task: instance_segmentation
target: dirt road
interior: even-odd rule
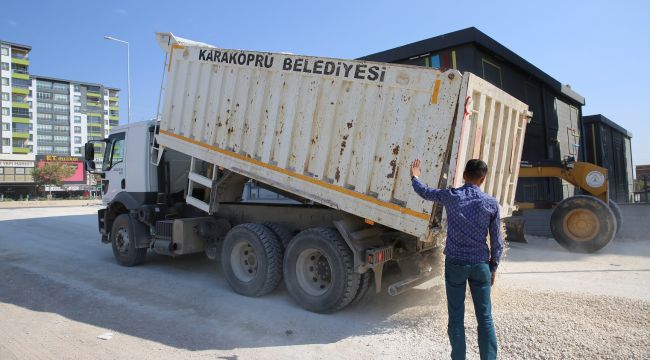
[[[263,298],[248,298],[232,293],[221,273],[219,264],[200,255],[173,259],[149,254],[145,265],[135,268],[120,267],[114,262],[110,246],[100,243],[97,231],[96,208],[0,209],[0,359],[130,358],[271,359],[357,359],[361,358],[448,359],[445,302],[440,280],[434,280],[398,297],[373,294],[354,306],[332,315],[318,315],[303,310],[293,303],[283,287]],[[494,312],[501,359],[542,358],[601,358],[642,359],[650,357],[650,241],[617,241],[595,255],[579,255],[566,252],[550,240],[533,237],[530,244],[513,244],[501,269],[493,293]],[[466,322],[468,342],[468,358],[478,358],[472,307],[468,301]],[[109,332],[114,334],[110,340],[101,340],[96,336]]]

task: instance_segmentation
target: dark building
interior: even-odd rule
[[[581,109],[586,100],[568,86],[561,83],[477,29],[473,27],[409,44],[360,58],[362,60],[407,64],[447,69],[451,68],[470,72],[480,76],[529,105],[533,117],[527,129],[522,158],[527,161],[560,161],[569,156],[579,159],[580,149],[580,127]],[[557,201],[574,194],[574,187],[558,179],[538,178],[519,179],[516,200],[522,202],[542,202]]]
[[[608,172],[610,198],[616,202],[622,203],[631,202],[634,189],[634,184],[631,143],[632,134],[628,131],[602,115],[583,116],[583,153],[585,161],[607,168]]]

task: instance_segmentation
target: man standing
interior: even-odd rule
[[[418,195],[427,200],[439,202],[445,207],[447,214],[447,236],[445,250],[445,278],[448,312],[448,334],[452,350],[451,359],[465,359],[466,351],[464,324],[464,309],[466,284],[469,284],[478,324],[478,345],[481,359],[496,359],[497,351],[497,343],[491,311],[490,289],[495,280],[497,268],[502,251],[502,241],[498,201],[481,191],[480,187],[485,180],[488,168],[486,163],[478,159],[468,160],[463,175],[465,183],[461,188],[439,189],[432,189],[423,184],[418,178],[421,172],[419,159],[415,159],[411,165],[412,186]],[[490,236],[490,249],[487,244],[488,231]]]

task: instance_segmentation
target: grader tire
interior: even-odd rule
[[[615,217],[617,225],[617,229],[616,234],[618,234],[618,233],[622,227],[623,223],[621,212],[619,205],[610,199],[609,202],[609,206],[613,213]]]
[[[590,253],[596,252],[606,246],[615,236],[617,229],[616,217],[611,209],[606,203],[599,199],[591,196],[583,195],[580,195],[568,198],[559,203],[552,213],[551,220],[551,230],[556,240],[560,245],[573,252]]]

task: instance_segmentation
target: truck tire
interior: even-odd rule
[[[365,297],[373,282],[373,272],[369,270],[361,275],[360,273],[360,278],[359,287],[357,293],[352,301],[349,305],[355,304]]]
[[[341,236],[334,228],[311,228],[301,232],[293,238],[285,252],[284,267],[284,273],[285,283],[290,294],[299,305],[310,311],[321,313],[330,313],[341,309],[350,304],[359,290],[360,282],[360,274],[354,272],[353,259],[353,254]]]
[[[282,247],[280,241],[271,229],[261,224],[249,223],[236,226],[229,231],[224,240],[221,256],[223,270],[230,286],[235,292],[245,296],[258,297],[269,293],[275,289],[282,280]]]
[[[615,215],[607,204],[601,200],[592,196],[583,195],[579,195],[562,200],[554,210],[551,217],[551,230],[557,242],[567,249],[574,252],[591,253],[598,251],[608,244],[615,236],[617,227]]]
[[[269,228],[276,236],[280,241],[284,251],[288,245],[294,235],[283,225],[276,223],[266,222],[262,224]]]
[[[614,215],[616,220],[617,227],[616,234],[618,234],[618,233],[622,227],[623,223],[621,212],[619,205],[610,199],[608,204]]]
[[[147,248],[136,248],[134,226],[140,225],[133,222],[133,221],[128,214],[122,214],[116,217],[111,228],[110,239],[115,259],[117,260],[119,264],[129,267],[139,265],[145,260]]]

